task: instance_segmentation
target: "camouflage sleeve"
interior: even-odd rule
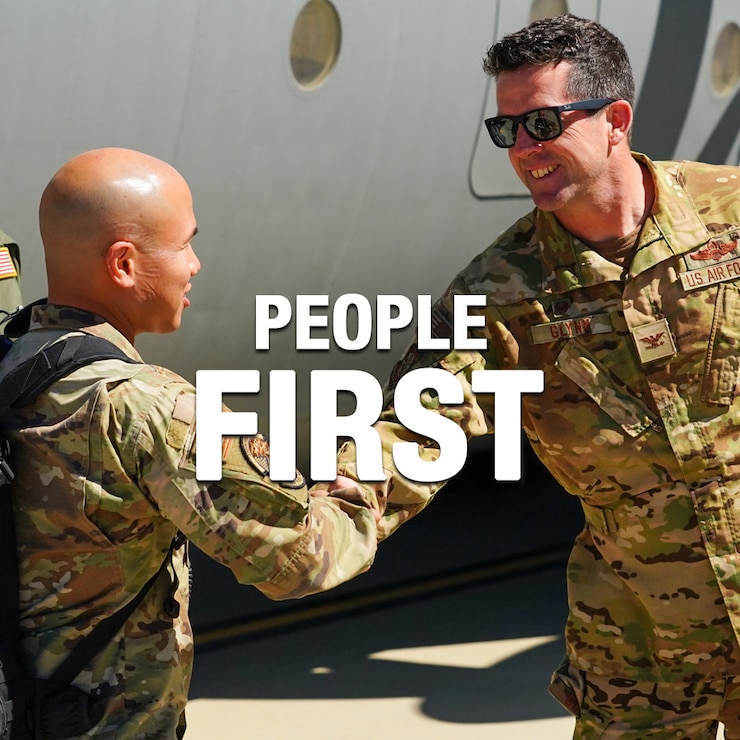
[[[420,368],[441,368],[453,374],[462,386],[464,401],[457,405],[443,405],[433,391],[427,390],[421,395],[420,402],[423,407],[452,420],[462,428],[468,438],[493,432],[493,403],[491,394],[476,396],[471,387],[473,371],[495,368],[495,353],[468,350],[432,351],[420,351],[415,338],[393,369],[385,391],[385,408],[375,427],[381,439],[385,480],[380,482],[361,481],[357,473],[355,445],[352,441],[345,443],[338,452],[338,473],[357,481],[370,497],[385,502],[385,511],[378,525],[378,540],[385,538],[406,521],[424,508],[446,481],[421,482],[408,479],[397,470],[393,457],[393,445],[398,442],[416,442],[420,459],[427,461],[434,461],[440,453],[437,441],[411,432],[398,421],[393,402],[394,390],[401,377],[407,373]],[[450,337],[452,333],[453,301],[456,294],[471,293],[463,277],[459,275],[433,307],[432,323],[435,337]],[[487,322],[491,320],[491,307],[469,310],[471,315],[479,311],[485,313]],[[470,336],[487,336],[487,330],[478,329],[470,332]]]
[[[141,488],[162,514],[209,556],[231,569],[239,582],[255,585],[272,599],[296,598],[333,587],[368,569],[375,555],[377,536],[373,500],[356,487],[320,497],[310,496],[301,474],[291,483],[274,483],[267,475],[268,445],[262,437],[225,438],[223,446],[222,481],[203,484],[195,479],[195,390],[185,382],[166,385],[150,409],[146,423],[132,451]]]

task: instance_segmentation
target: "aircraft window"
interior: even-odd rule
[[[740,27],[734,23],[728,23],[721,32],[715,46],[712,65],[712,78],[715,91],[721,95],[728,95],[734,88],[740,78]]]
[[[305,89],[312,90],[320,86],[326,79],[335,66],[339,53],[341,42],[341,25],[338,13],[329,0],[310,0],[303,7],[296,20],[291,38],[290,57],[292,71],[299,86]]]
[[[533,0],[530,11],[529,22],[540,19],[547,18],[568,13],[568,5],[567,0]]]

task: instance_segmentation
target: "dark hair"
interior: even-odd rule
[[[523,29],[505,36],[489,49],[483,63],[486,73],[496,78],[501,71],[513,71],[524,65],[542,65],[567,61],[573,65],[567,86],[567,91],[574,99],[611,98],[627,100],[630,104],[634,104],[634,79],[628,55],[621,41],[597,22],[568,14],[534,21]]]

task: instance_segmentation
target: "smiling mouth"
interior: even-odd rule
[[[530,173],[534,179],[540,179],[551,173],[558,167],[554,165],[547,167],[530,170]]]

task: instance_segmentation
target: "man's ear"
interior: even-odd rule
[[[133,243],[126,241],[117,241],[109,246],[106,252],[105,261],[107,272],[111,280],[120,287],[127,288],[134,286],[135,262],[135,248]]]
[[[610,144],[613,146],[628,138],[633,119],[633,113],[631,105],[626,100],[618,100],[609,105],[607,112],[608,120],[611,126],[610,135]]]

